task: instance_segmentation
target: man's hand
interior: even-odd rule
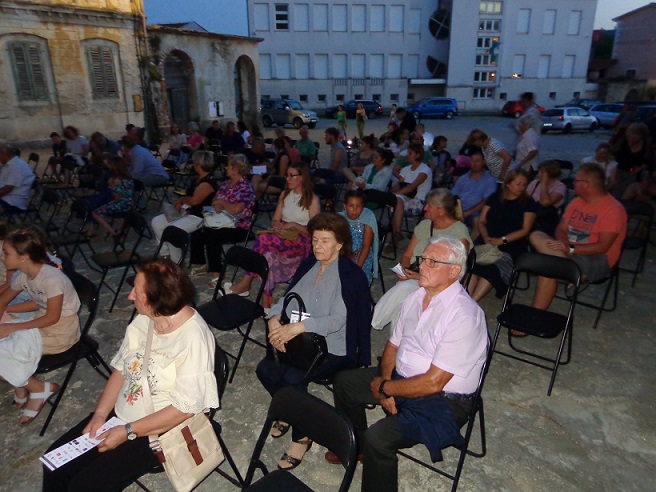
[[[380,400],[380,403],[384,410],[390,414],[394,415],[398,413],[398,411],[395,404],[395,400],[393,396],[389,398]]]

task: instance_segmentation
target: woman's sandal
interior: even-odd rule
[[[57,394],[60,388],[59,386],[45,381],[43,392],[30,394],[29,399],[39,400],[38,399],[43,400],[38,410],[34,410],[26,408],[22,408],[22,417],[24,417],[28,420],[21,420],[21,425],[25,425],[29,424],[36,419],[50,399]]]
[[[277,439],[285,435],[289,431],[290,425],[279,421],[275,421],[272,426],[272,430],[270,436],[275,439]]]
[[[287,453],[284,453],[280,460],[278,462],[278,469],[283,470],[291,470],[299,466],[302,462],[304,456],[311,447],[313,442],[310,439],[306,438],[299,441],[293,441]],[[291,453],[296,454],[294,449],[292,450],[295,444],[301,445],[306,447],[299,459],[290,454]],[[297,454],[301,454],[300,452]],[[292,466],[285,466],[290,465]]]
[[[27,402],[28,401],[28,397],[19,397],[15,394],[13,400],[13,405],[15,405],[18,409],[22,409]]]

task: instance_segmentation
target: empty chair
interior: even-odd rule
[[[333,407],[312,395],[301,393],[290,387],[285,387],[274,395],[268,411],[267,417],[252,455],[245,480],[246,490],[250,492],[271,491],[309,491],[313,490],[288,471],[279,470],[269,473],[266,466],[261,459],[261,454],[272,426],[277,421],[289,422],[292,426],[301,428],[312,441],[333,451],[339,458],[344,469],[344,473],[338,491],[346,492],[351,484],[357,462],[356,456],[357,445],[353,428],[349,420]],[[257,468],[264,472],[264,477],[251,485]]]
[[[620,266],[621,270],[627,271],[633,274],[632,287],[634,287],[638,274],[643,273],[647,249],[650,239],[650,233],[653,221],[654,211],[653,205],[649,203],[632,201],[632,202],[623,202],[629,219],[629,231],[623,246],[624,250],[632,250],[638,252],[638,256],[632,268]]]
[[[510,285],[505,297],[501,313],[497,317],[497,326],[492,344],[493,352],[548,370],[552,373],[547,393],[550,397],[559,366],[569,363],[571,357],[574,308],[576,304],[581,275],[578,265],[570,259],[537,253],[527,253],[518,258],[512,273]],[[569,300],[566,314],[537,308],[515,301],[514,297],[517,289],[517,284],[522,273],[527,273],[558,280],[573,286],[573,292]],[[548,339],[560,338],[555,357],[548,357],[519,347],[520,343],[516,338],[522,334]],[[496,348],[497,341],[502,327],[508,328],[508,343],[514,353],[505,352]],[[566,356],[562,355],[566,348]]]

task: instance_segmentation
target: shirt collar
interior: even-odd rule
[[[435,302],[440,302],[444,304],[444,305],[448,305],[455,300],[462,290],[462,287],[458,280],[456,281],[448,287],[437,295],[433,296],[429,304],[430,306]],[[426,293],[425,288],[421,287],[416,295],[423,297]]]

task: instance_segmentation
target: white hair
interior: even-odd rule
[[[446,235],[440,235],[442,236],[437,236],[430,239],[430,245],[442,245],[446,246],[449,252],[447,262],[460,266],[460,270],[458,280],[462,279],[466,272],[466,266],[468,253],[462,241],[452,236]]]

